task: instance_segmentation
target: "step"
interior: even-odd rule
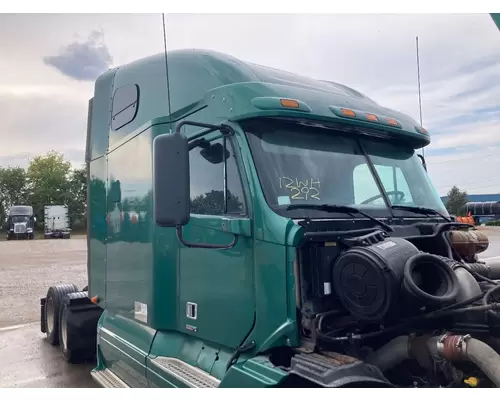
[[[102,387],[107,388],[129,388],[129,386],[122,380],[107,368],[102,370],[92,370],[91,375],[95,382]]]
[[[220,381],[206,372],[180,360],[175,358],[163,357],[157,357],[151,360],[151,363],[155,365],[177,379],[181,381],[191,388],[218,388]]]

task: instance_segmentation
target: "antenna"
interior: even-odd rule
[[[169,115],[169,125],[170,133],[172,133],[172,126],[171,105],[170,96],[169,75],[168,61],[167,42],[167,34],[166,29],[165,16],[163,12],[162,15],[164,43],[165,62],[166,76],[166,82],[167,96]]]
[[[423,126],[422,119],[422,112],[421,93],[420,74],[419,53],[419,45],[418,36],[416,36],[416,52],[417,68],[418,88],[419,107],[420,121],[420,126]],[[424,156],[424,147],[422,147],[422,156]]]

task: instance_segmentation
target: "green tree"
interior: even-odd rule
[[[13,167],[1,168],[0,166],[0,226],[2,226],[9,208],[13,205],[18,204],[28,204],[28,184],[26,170],[20,167]]]
[[[31,203],[39,222],[44,218],[44,206],[54,204],[68,204],[72,195],[70,191],[71,163],[65,159],[62,154],[54,151],[50,151],[44,155],[40,155],[33,158],[30,163],[27,172],[27,176],[29,181],[30,197]]]
[[[24,204],[27,200],[28,191],[26,170],[20,167],[13,167],[1,168],[0,166],[0,201],[5,209],[6,210],[14,204]]]
[[[448,199],[446,205],[446,207],[449,213],[454,214],[459,216],[463,216],[464,212],[465,212],[464,207],[468,200],[468,195],[466,191],[460,191],[457,186],[453,186],[448,193]]]

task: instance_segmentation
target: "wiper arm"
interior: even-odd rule
[[[416,213],[423,214],[428,216],[431,215],[435,215],[439,216],[448,222],[451,222],[451,219],[450,219],[437,211],[433,209],[424,207],[416,206],[415,206],[394,205],[390,207],[395,210],[403,210],[410,211]]]
[[[314,209],[331,213],[335,212],[344,213],[351,215],[355,213],[360,214],[373,221],[390,233],[394,231],[392,227],[385,223],[354,207],[341,205],[319,204],[292,204],[287,206],[286,210],[301,209]]]

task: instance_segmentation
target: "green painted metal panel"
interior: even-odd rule
[[[498,13],[491,13],[490,15],[493,21],[499,30],[500,30],[500,14]]]
[[[235,348],[241,343],[252,327],[254,321],[255,305],[253,278],[253,238],[240,236],[236,246],[228,250],[213,250],[190,248],[181,248],[180,253],[179,289],[180,287],[179,308],[180,320],[178,330],[183,331],[192,326],[197,330],[191,334],[205,340],[224,344],[229,347]],[[191,242],[203,242],[223,245],[229,243],[233,240],[233,235],[222,231],[221,226],[222,217],[214,216],[197,216],[193,215],[190,224],[184,228],[184,238]],[[198,304],[198,314],[196,320],[190,320],[186,315],[186,302],[193,302]],[[197,218],[203,219],[205,223],[211,222],[213,227],[197,226]]]
[[[92,160],[105,155],[108,148],[108,131],[110,111],[110,106],[109,102],[113,92],[113,82],[117,69],[113,69],[105,73],[98,78],[95,83],[92,111],[90,144],[88,158]]]
[[[220,384],[220,388],[262,388],[277,387],[288,375],[288,373],[278,368],[274,367],[267,357],[263,356],[259,356],[237,364],[230,369],[224,379]]]
[[[99,327],[98,342],[99,352],[102,358],[101,362],[131,387],[148,387],[146,376],[146,358],[149,352],[156,331],[129,318],[105,310],[100,320]]]
[[[107,233],[106,214],[107,210],[106,203],[106,192],[107,168],[106,157],[100,157],[90,163],[90,176],[89,187],[88,212],[90,216],[90,222],[88,232],[89,237],[88,242],[89,246],[88,250],[90,263],[89,274],[89,281],[90,297],[97,296],[100,300],[99,305],[105,309],[105,304],[106,260],[106,251]]]
[[[108,220],[107,262],[106,285],[107,307],[114,312],[133,317],[136,302],[147,305],[151,303],[151,287],[153,256],[153,247],[152,243],[153,227],[151,189],[152,173],[151,138],[151,129],[141,133],[118,148],[111,151],[108,155],[108,193],[107,198]]]

